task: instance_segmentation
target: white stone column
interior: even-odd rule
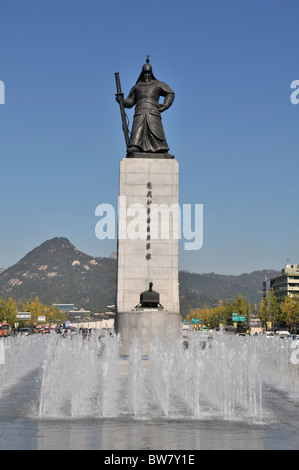
[[[118,261],[117,284],[117,312],[131,311],[139,302],[140,293],[148,289],[149,282],[153,282],[153,289],[160,293],[160,302],[166,310],[179,313],[178,266],[178,237],[179,233],[178,220],[176,221],[175,207],[178,203],[178,163],[175,159],[131,158],[123,158],[120,164],[120,180],[119,189],[120,203],[126,205],[118,221]],[[137,225],[138,209],[133,216],[127,216],[127,210],[133,204],[138,204],[146,210],[150,211],[146,216],[146,221],[143,227]],[[137,239],[129,239],[133,226],[136,226]],[[158,217],[158,228],[156,223]],[[149,217],[150,222],[146,223]]]
[[[133,337],[140,333],[138,325],[142,325],[144,332],[151,324],[154,329],[148,336],[155,336],[158,330],[165,330],[174,314],[176,328],[180,321],[179,308],[178,261],[178,244],[180,224],[180,212],[178,202],[179,172],[179,165],[176,159],[142,158],[123,158],[120,163],[118,233],[117,299],[116,304],[118,332],[124,337]],[[135,310],[142,292],[148,290],[150,281],[153,285],[153,290],[160,294],[160,303],[165,308],[147,322],[143,313],[142,320],[137,320],[142,313]],[[136,314],[129,322],[130,312]],[[126,331],[132,328],[132,332]]]

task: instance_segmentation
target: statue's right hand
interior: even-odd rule
[[[116,94],[115,96],[116,98],[116,100],[119,104],[120,102],[123,97],[124,96],[120,94]]]

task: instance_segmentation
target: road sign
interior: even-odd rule
[[[31,313],[29,312],[18,312],[16,316],[17,319],[31,319]]]
[[[232,321],[235,322],[245,322],[246,320],[246,316],[239,315],[233,314],[232,317]]]

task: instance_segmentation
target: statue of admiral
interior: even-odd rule
[[[131,133],[127,149],[127,157],[141,156],[140,153],[147,153],[154,158],[159,156],[149,154],[159,154],[163,158],[174,158],[168,154],[169,149],[164,132],[162,124],[161,113],[168,109],[174,101],[175,95],[172,89],[165,83],[157,80],[154,75],[147,55],[146,64],[143,65],[141,73],[126,99],[123,99],[124,108],[131,108],[135,105],[135,110]],[[122,99],[120,95],[115,95],[118,102]],[[163,103],[159,102],[160,97],[164,97]]]

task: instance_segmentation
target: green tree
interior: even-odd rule
[[[232,304],[229,300],[225,305],[223,312],[224,325],[232,325],[232,313],[234,313],[235,309],[234,304]]]
[[[12,324],[14,324],[16,320],[17,308],[17,304],[15,300],[10,297],[9,296],[8,301],[5,297],[3,293],[0,299],[0,321],[2,322],[6,322]]]
[[[29,312],[30,310],[30,300],[20,300],[19,303],[18,310],[21,312]]]
[[[234,304],[236,313],[243,316],[243,315],[246,316],[247,314],[247,308],[248,304],[243,297],[242,294],[238,294],[235,300]]]
[[[0,322],[4,322],[5,318],[6,304],[6,300],[4,296],[4,293],[2,293],[2,296],[0,298]]]
[[[8,301],[6,302],[5,315],[5,321],[11,325],[13,325],[16,323],[17,307],[17,303],[13,298],[9,297]]]
[[[282,320],[281,315],[281,311],[280,306],[274,293],[274,289],[272,288],[270,292],[269,305],[269,321],[273,322],[273,324],[277,326],[280,325]]]
[[[59,310],[58,306],[54,306],[53,305],[46,307],[45,305],[44,309],[47,323],[54,323],[58,320],[60,323],[64,322],[67,318],[67,314],[64,313]]]
[[[299,297],[297,296],[293,298],[289,297],[285,297],[282,303],[281,304],[281,311],[284,323],[288,328],[292,331],[296,331],[297,327],[299,324]]]
[[[299,297],[297,294],[294,298],[294,331],[296,330],[297,331],[299,327]]]
[[[34,300],[30,302],[30,305],[29,310],[31,313],[31,322],[33,323],[37,323],[38,321],[38,316],[44,315],[43,314],[43,304],[40,302],[39,297],[36,296]]]
[[[269,317],[269,308],[267,300],[264,298],[263,297],[260,303],[258,312],[261,323],[264,328],[268,325],[267,324]]]

